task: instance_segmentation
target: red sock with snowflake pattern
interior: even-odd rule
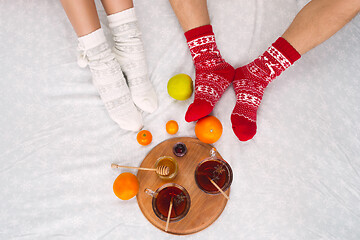
[[[235,77],[233,83],[236,95],[236,104],[231,116],[232,127],[235,134],[241,141],[246,141],[252,138],[256,133],[256,118],[257,110],[261,102],[264,90],[268,84],[301,57],[299,53],[283,38],[280,38],[259,57],[249,64],[235,70]]]
[[[234,68],[223,59],[216,45],[215,38],[211,25],[205,25],[185,32],[185,36],[194,62],[196,72],[195,87],[195,93],[194,102],[189,107],[184,118],[188,122],[195,121],[210,114],[216,104],[233,79],[234,75]]]

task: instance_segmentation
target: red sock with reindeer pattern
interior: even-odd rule
[[[194,102],[189,107],[184,118],[188,122],[195,121],[211,113],[215,105],[232,81],[234,76],[234,68],[222,58],[216,45],[215,38],[211,25],[206,25],[187,31],[185,34],[195,67],[196,73]]]
[[[236,104],[231,116],[232,127],[235,134],[240,141],[246,141],[252,138],[256,133],[257,126],[256,123],[256,118],[257,110],[261,102],[264,91],[268,84],[301,57],[299,53],[285,39],[280,37],[277,41],[270,46],[264,53],[252,62],[240,68],[236,69],[233,85],[236,95]]]

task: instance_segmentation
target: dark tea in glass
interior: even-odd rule
[[[176,187],[167,187],[159,192],[157,197],[155,201],[156,201],[156,206],[159,212],[163,217],[167,216],[169,209],[171,199],[173,202],[173,208],[171,212],[171,216],[169,216],[173,219],[183,214],[186,209],[187,201],[186,197],[182,190]]]
[[[173,183],[169,183],[164,185],[154,192],[148,189],[145,190],[149,195],[153,196],[152,204],[155,214],[162,220],[166,221],[169,210],[171,199],[173,202],[172,209],[170,217],[171,222],[177,221],[181,219],[186,215],[189,210],[190,206],[190,197],[187,191],[181,186],[177,184]]]
[[[216,194],[220,193],[216,187],[211,183],[210,179],[214,181],[224,192],[230,187],[232,180],[232,171],[228,163],[224,161],[219,159],[209,158],[199,163],[195,171],[195,180],[198,187],[206,193],[212,194]]]

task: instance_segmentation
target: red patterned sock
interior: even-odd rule
[[[235,76],[233,83],[236,95],[236,104],[231,116],[232,127],[235,134],[241,141],[246,141],[252,138],[256,133],[256,116],[257,110],[261,102],[264,91],[268,84],[301,57],[299,53],[284,39],[280,37],[273,45],[259,57],[247,65],[236,69]]]
[[[234,68],[229,64],[225,62],[216,46],[215,37],[211,25],[206,25],[187,31],[185,34],[194,63],[196,72],[195,87],[195,93],[194,102],[189,107],[184,118],[188,122],[195,121],[208,115],[212,110],[226,89],[232,81],[234,76]]]

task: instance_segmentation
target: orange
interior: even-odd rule
[[[137,135],[137,139],[138,143],[145,146],[151,143],[152,141],[152,135],[150,131],[146,130],[144,130],[140,131]]]
[[[198,120],[198,121],[195,126],[195,133],[198,139],[203,142],[211,144],[217,141],[221,137],[223,129],[221,122],[216,117],[212,116],[208,116]]]
[[[139,187],[139,183],[137,177],[133,174],[129,172],[125,172],[121,174],[115,179],[113,186],[113,190],[116,196],[121,199],[124,200],[128,200],[132,198],[138,193]]]
[[[171,120],[167,122],[166,125],[166,131],[170,134],[176,134],[178,131],[178,123],[176,121],[172,120]]]

